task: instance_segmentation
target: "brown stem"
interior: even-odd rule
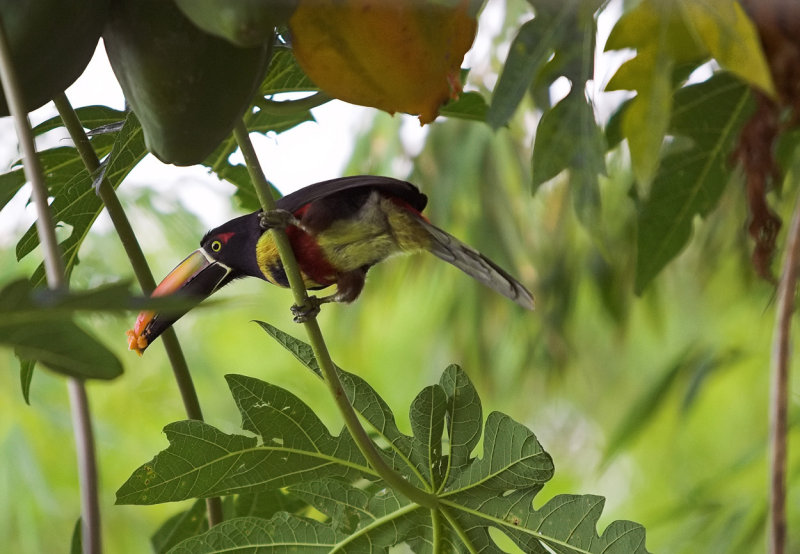
[[[800,259],[800,196],[794,211],[788,238],[785,259],[777,296],[777,312],[772,351],[769,425],[770,451],[770,486],[769,507],[768,550],[769,554],[784,554],[786,546],[787,523],[786,514],[786,478],[788,427],[788,405],[789,367],[791,359],[790,342],[790,334]]]

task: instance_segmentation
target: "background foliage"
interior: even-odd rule
[[[366,379],[387,401],[402,432],[411,433],[406,409],[420,389],[435,382],[449,363],[461,364],[480,393],[485,413],[499,409],[531,428],[557,465],[554,478],[536,498],[537,507],[558,494],[581,492],[606,496],[600,529],[616,519],[632,519],[647,527],[649,548],[655,552],[748,552],[762,549],[766,514],[767,372],[773,321],[774,286],[754,276],[746,227],[748,204],[742,177],[728,165],[736,133],[754,107],[747,84],[723,72],[700,84],[709,54],[724,68],[726,58],[701,41],[680,49],[668,40],[651,51],[618,28],[606,48],[640,48],[633,60],[652,55],[647,67],[661,67],[663,73],[646,83],[625,72],[609,87],[638,90],[637,103],[650,102],[646,130],[625,119],[638,108],[632,103],[599,125],[585,113],[607,101],[598,95],[591,106],[578,89],[559,99],[558,78],[563,75],[578,81],[597,70],[580,32],[599,5],[587,2],[570,12],[575,3],[541,3],[531,24],[528,4],[510,1],[492,12],[505,18],[501,31],[493,39],[491,64],[471,69],[467,87],[491,99],[485,124],[441,118],[428,130],[422,150],[411,152],[401,138],[405,118],[378,113],[359,138],[345,173],[391,174],[419,184],[430,198],[428,217],[516,273],[537,295],[537,312],[528,314],[427,256],[394,260],[373,269],[363,298],[353,306],[328,306],[319,318],[337,363]],[[0,436],[0,536],[11,552],[63,551],[78,513],[73,447],[63,380],[44,370],[34,374],[29,409],[19,393],[19,364],[10,349],[0,350]],[[139,464],[167,446],[162,427],[184,417],[163,351],[152,348],[142,360],[126,352],[124,335],[134,316],[80,315],[77,319],[122,359],[126,372],[120,380],[89,383],[100,458],[105,538],[109,552],[146,552],[144,541],[167,517],[192,505],[113,506],[114,493]],[[239,414],[223,387],[223,374],[254,375],[291,391],[315,409],[330,431],[341,427],[336,410],[316,378],[265,337],[255,318],[290,331],[289,293],[245,280],[219,294],[223,301],[185,316],[178,326],[208,422],[231,434],[240,428]],[[166,206],[161,195],[145,187],[119,188],[158,275],[164,273],[203,236],[204,223],[189,210]],[[96,228],[87,233],[71,282],[77,290],[131,277],[116,237]],[[13,246],[21,236],[5,241],[0,257],[0,284],[36,271],[35,255],[16,260]],[[796,158],[787,146],[785,184],[768,198],[784,222],[791,216]],[[221,181],[207,186],[232,215],[254,198]],[[800,525],[800,459],[795,451],[790,460],[790,529]],[[519,42],[548,45],[560,55],[533,52],[516,61],[504,52]],[[498,97],[514,78],[520,108],[500,110]],[[688,209],[680,221],[664,218],[668,200]],[[657,3],[644,1],[624,16],[645,18]],[[708,37],[702,13],[695,13],[696,36]],[[543,29],[558,29],[562,35],[541,40]],[[696,83],[673,94],[695,70]],[[64,231],[89,230],[84,219]],[[797,421],[797,396],[792,394],[792,423]],[[788,550],[800,550],[796,533]],[[624,136],[641,148],[626,149]],[[652,139],[672,135],[667,145]],[[520,62],[517,76],[507,72]]]

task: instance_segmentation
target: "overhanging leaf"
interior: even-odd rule
[[[0,344],[13,348],[19,357],[24,360],[23,369],[32,360],[43,364],[54,371],[74,377],[104,379],[112,379],[122,374],[122,366],[116,356],[101,343],[83,330],[68,316],[61,314],[56,315],[37,306],[31,299],[30,283],[26,280],[20,280],[12,283],[0,290]]]
[[[697,215],[705,216],[715,207],[728,180],[730,155],[739,131],[752,109],[751,92],[747,86],[727,74],[717,74],[706,82],[682,88],[675,95],[674,108],[669,131],[672,135],[690,138],[692,142],[688,149],[678,146],[665,157],[654,180],[650,194],[640,205],[638,211],[637,263],[635,283],[635,292],[640,293],[665,265],[681,251],[690,238],[693,220]]]
[[[67,277],[78,262],[78,252],[91,227],[103,209],[103,205],[93,186],[93,177],[86,170],[80,157],[75,149],[70,146],[44,151],[40,156],[44,164],[47,159],[49,165],[45,165],[44,172],[50,195],[54,197],[51,207],[54,221],[72,225],[71,235],[60,244],[64,258]],[[110,152],[105,174],[106,178],[115,189],[133,168],[147,153],[140,125],[134,114],[129,112],[122,129],[115,135],[98,135],[90,140],[100,159]],[[17,244],[17,256],[19,260],[32,251],[38,244],[35,226],[31,227]],[[43,266],[41,264],[32,277],[35,287],[43,284],[45,279]]]

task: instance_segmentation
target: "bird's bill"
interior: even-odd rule
[[[195,299],[198,303],[213,293],[228,275],[232,269],[212,258],[201,248],[192,253],[168,274],[152,293],[151,297],[157,297],[178,294],[187,298]],[[139,313],[133,329],[127,332],[129,349],[134,350],[141,356],[146,347],[191,308],[187,308],[179,311],[161,312],[146,310]]]

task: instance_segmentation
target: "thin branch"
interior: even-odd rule
[[[48,194],[40,162],[36,152],[33,134],[27,115],[19,82],[17,78],[3,21],[0,16],[0,78],[8,107],[14,121],[22,152],[24,174],[31,184],[37,213],[37,232],[43,251],[44,264],[48,285],[51,289],[65,288],[67,284],[62,256],[56,240],[54,224],[47,200]],[[82,541],[84,552],[88,554],[100,554],[102,550],[100,513],[98,495],[96,456],[88,401],[83,380],[69,378],[67,382],[74,428],[81,498],[82,524]]]
[[[144,293],[149,294],[155,289],[156,284],[150,268],[128,218],[114,188],[107,179],[102,178],[98,187],[98,194],[103,202],[122,244],[138,282]],[[161,336],[187,415],[189,419],[203,420],[199,399],[183,352],[174,329],[170,328]],[[61,118],[89,174],[94,176],[100,166],[100,162],[77,115],[65,94],[61,93],[54,98],[54,102]],[[207,502],[209,526],[215,525],[223,520],[221,500],[217,498],[209,498]]]
[[[414,486],[387,464],[361,424],[356,413],[348,399],[326,345],[316,318],[311,316],[304,324],[315,356],[330,392],[345,422],[346,427],[360,450],[370,464],[385,482],[397,491],[416,503],[431,509],[436,509],[439,504],[436,496]],[[241,150],[258,197],[264,211],[275,210],[275,203],[244,123],[240,121],[234,129],[234,135]],[[293,252],[287,236],[283,229],[272,229],[273,236],[297,306],[306,306],[308,296]]]
[[[787,524],[786,513],[786,475],[787,457],[789,368],[791,356],[790,334],[800,262],[800,197],[798,197],[787,239],[786,255],[778,291],[776,322],[775,326],[771,362],[770,424],[770,485],[768,541],[768,553],[773,554],[784,554],[786,547]]]

